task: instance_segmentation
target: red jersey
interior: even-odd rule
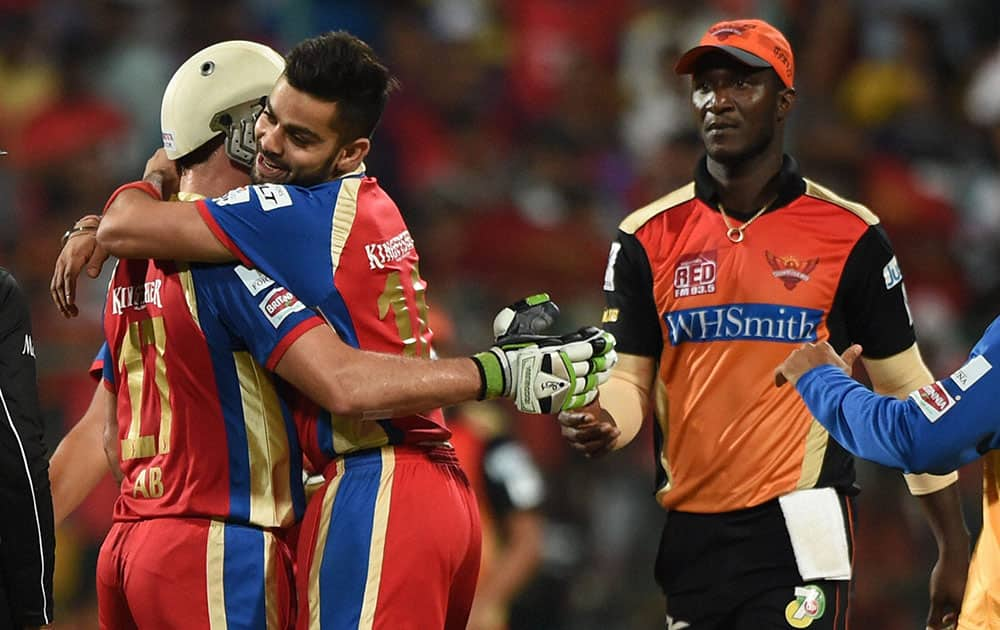
[[[108,352],[104,360],[105,382],[117,397],[121,466],[125,476],[113,516],[119,521],[172,516],[204,517],[270,528],[291,525],[305,513],[300,451],[290,410],[278,396],[269,372],[296,337],[322,322],[285,289],[262,274],[239,265],[185,265],[166,261],[124,260],[117,265],[108,292],[104,321]]]
[[[433,335],[427,324],[426,283],[419,274],[419,259],[413,241],[397,206],[372,178],[365,176],[363,167],[340,178],[308,188],[267,184],[239,188],[220,198],[198,202],[204,220],[230,251],[247,265],[253,265],[296,294],[304,303],[322,313],[344,342],[356,348],[408,356],[430,356]],[[305,453],[317,470],[322,470],[331,459],[347,453],[384,446],[448,440],[449,433],[440,410],[398,418],[388,418],[384,410],[371,410],[367,419],[340,418],[314,408],[314,412],[301,414],[300,437]]]

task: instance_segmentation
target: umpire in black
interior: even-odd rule
[[[0,512],[0,628],[22,629],[43,627],[51,623],[53,615],[52,586],[55,541],[47,455],[43,439],[43,427],[37,393],[35,356],[27,301],[15,279],[6,269],[0,268]]]

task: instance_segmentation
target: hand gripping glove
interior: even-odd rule
[[[541,294],[521,301],[502,310],[494,322],[494,331],[499,335],[495,346],[473,357],[479,368],[483,386],[480,398],[512,397],[518,409],[526,413],[545,414],[574,409],[587,405],[597,397],[597,386],[606,381],[617,358],[614,348],[614,337],[609,333],[593,327],[582,328],[573,333],[560,336],[537,334],[549,326],[559,310],[547,295]]]

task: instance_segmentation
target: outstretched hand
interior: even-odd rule
[[[854,363],[862,352],[862,347],[857,344],[852,345],[846,349],[842,355],[838,355],[826,340],[818,343],[807,343],[792,352],[775,371],[775,385],[779,387],[789,382],[794,386],[801,376],[813,368],[824,364],[833,365],[842,369],[845,373],[850,374]]]

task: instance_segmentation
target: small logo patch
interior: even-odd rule
[[[614,266],[619,252],[621,248],[621,244],[616,241],[612,243],[605,272],[604,279],[603,290],[608,291],[615,291],[614,276]]]
[[[956,401],[940,383],[936,382],[922,387],[910,394],[910,398],[914,400],[931,423],[935,422],[950,408],[954,405]]]
[[[820,588],[814,585],[807,585],[803,587],[795,587],[795,599],[786,606],[785,617],[789,625],[794,628],[807,628],[813,621],[822,617],[825,611],[825,594]]]
[[[305,305],[298,300],[293,294],[283,287],[278,287],[269,292],[265,298],[258,306],[268,319],[274,328],[278,328],[287,317],[294,313],[306,309]]]
[[[241,203],[249,202],[250,199],[248,186],[244,186],[239,188],[231,190],[222,196],[213,199],[214,203],[219,206],[224,206]]]
[[[168,132],[162,132],[162,143],[164,148],[169,151],[172,151],[176,149],[175,141],[172,133]]]
[[[250,269],[242,265],[237,265],[234,269],[235,272],[252,295],[256,296],[263,290],[274,284],[274,280],[256,269]]]
[[[694,254],[685,255],[679,258],[674,273],[674,298],[711,294],[716,292],[717,268],[717,253],[714,249]]]
[[[291,206],[293,202],[286,188],[282,185],[268,184],[251,186],[259,200],[262,210],[266,212],[282,207]]]
[[[819,261],[819,257],[802,261],[793,256],[777,256],[769,251],[765,250],[765,257],[772,270],[772,275],[783,283],[784,287],[790,291],[796,288],[799,282],[807,282],[810,278],[810,274],[816,267]]]
[[[894,256],[885,266],[882,271],[885,284],[887,290],[890,290],[901,282],[903,278],[901,270],[896,257]]]
[[[975,357],[969,361],[952,375],[951,378],[959,387],[963,391],[967,390],[984,375],[992,369],[992,366],[984,356],[980,355]]]

